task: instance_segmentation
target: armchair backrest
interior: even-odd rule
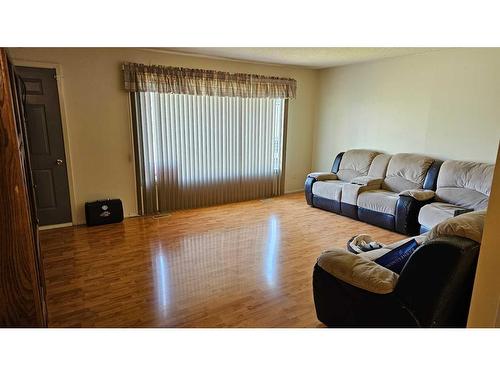
[[[382,185],[383,189],[398,193],[404,190],[413,189],[422,189],[426,175],[434,159],[426,156],[416,154],[404,153],[400,153],[392,156],[389,162],[385,178]]]
[[[367,175],[373,160],[380,152],[370,150],[354,149],[345,152],[342,156],[339,167],[338,171],[336,172],[339,179],[344,181],[351,182],[354,178]]]
[[[491,190],[494,168],[494,164],[449,160],[442,164],[437,181],[436,199],[445,202],[457,205],[468,209],[481,210],[486,208]]]
[[[444,236],[424,243],[413,253],[403,269],[400,275],[394,292],[403,303],[406,310],[410,312],[420,327],[465,327],[468,314],[480,244],[470,239],[454,236]]]

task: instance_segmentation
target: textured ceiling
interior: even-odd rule
[[[205,47],[193,48],[161,48],[164,50],[191,54],[256,62],[278,64],[283,64],[317,69],[369,61],[386,58],[407,55],[423,53],[435,50],[437,48],[329,48],[325,47],[317,48],[312,47],[304,48],[247,48],[217,47],[213,48]]]

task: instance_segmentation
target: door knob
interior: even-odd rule
[[[64,163],[62,159],[57,159],[56,162],[56,164],[60,166],[64,164],[62,163]]]

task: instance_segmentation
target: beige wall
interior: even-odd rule
[[[500,226],[500,149],[499,149],[491,195],[489,202],[487,215],[485,223],[477,270],[468,322],[468,327],[495,327],[500,328],[500,245],[500,234],[499,230]]]
[[[130,216],[137,214],[131,128],[128,95],[122,88],[120,64],[127,61],[149,64],[156,64],[252,73],[295,78],[298,84],[297,98],[292,100],[289,105],[285,191],[302,190],[305,177],[311,168],[312,141],[317,89],[317,71],[279,66],[235,62],[136,49],[107,48],[101,49],[59,48],[27,49],[13,48],[8,50],[13,59],[55,63],[62,65],[63,74],[62,83],[65,96],[70,157],[72,168],[77,223],[84,223],[83,202],[109,197],[118,197],[123,200],[125,215]]]
[[[444,158],[493,162],[495,158],[500,132],[500,49],[449,49],[418,55],[408,56],[322,70],[319,79],[319,108],[313,147],[313,170],[329,170],[336,153],[351,148],[365,148],[381,150],[389,153],[414,152]]]

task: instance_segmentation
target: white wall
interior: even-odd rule
[[[369,148],[390,152],[417,152],[439,157],[494,162],[500,131],[500,49],[450,49],[425,54],[394,58],[318,71],[282,66],[245,63],[126,48],[14,48],[8,50],[14,59],[61,64],[63,71],[62,83],[65,95],[77,223],[84,222],[83,203],[105,197],[120,197],[123,201],[126,216],[136,215],[137,209],[128,95],[122,88],[121,63],[125,61],[272,75],[295,78],[298,83],[297,98],[291,101],[289,108],[285,188],[287,192],[302,189],[306,174],[312,170],[328,170],[336,153],[351,148]]]
[[[123,200],[125,216],[131,216],[137,213],[130,113],[129,112],[129,94],[122,89],[121,63],[125,61],[143,63],[261,74],[295,78],[298,86],[296,99],[290,100],[288,121],[287,154],[285,178],[285,191],[302,190],[305,177],[311,168],[312,141],[317,89],[317,71],[283,66],[244,63],[128,48],[27,48],[10,48],[9,52],[11,57],[18,60],[24,60],[61,64],[63,71],[62,85],[65,94],[70,154],[73,175],[74,199],[76,207],[76,223],[84,223],[84,202],[109,197],[117,197]]]
[[[414,152],[442,158],[494,162],[500,133],[500,49],[447,49],[429,53],[382,60],[322,70],[319,77],[319,107],[313,147],[313,170],[329,170],[336,153],[352,148],[369,148],[391,153]]]
[[[476,274],[469,315],[468,320],[468,327],[479,328],[500,328],[500,253],[499,249],[500,237],[500,150],[499,148],[491,194],[489,201],[487,213]]]

